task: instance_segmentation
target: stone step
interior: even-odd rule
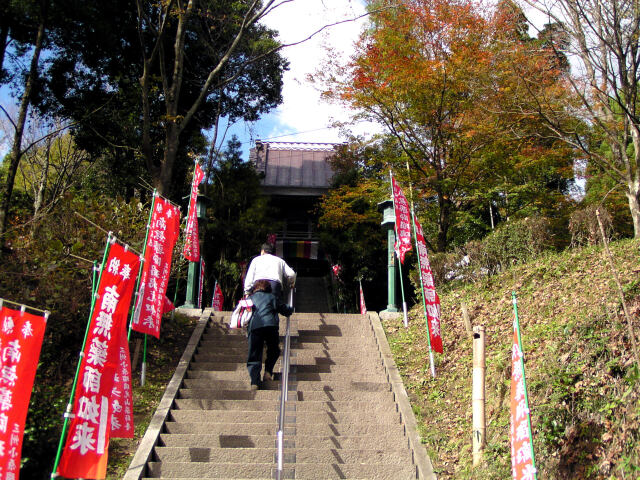
[[[308,346],[299,349],[292,346],[290,359],[298,358],[309,359],[324,359],[338,363],[347,362],[353,362],[375,358],[380,359],[380,355],[377,349],[370,349],[362,350],[323,348],[315,348]],[[217,347],[213,349],[201,346],[196,351],[193,359],[197,360],[210,358],[213,361],[237,361],[241,363],[246,361],[248,347]]]
[[[245,479],[268,478],[272,478],[272,472],[276,466],[271,462],[267,463],[245,463],[241,465],[234,463],[215,463],[193,462],[148,462],[148,476],[151,478],[161,478],[176,479],[193,478],[197,479],[210,478]],[[288,472],[293,476],[293,469],[287,468]]]
[[[181,388],[178,393],[177,399],[214,399],[237,400],[266,400],[279,402],[280,392],[277,390],[260,390],[256,391],[250,390],[235,390],[233,389],[221,390],[211,385],[210,387],[193,389],[187,388]]]
[[[278,411],[274,409],[273,411],[255,410],[180,410],[172,409],[169,414],[169,421],[191,423],[195,422],[214,423],[243,423],[266,424],[276,425],[278,420]]]
[[[284,478],[309,479],[315,480],[331,478],[383,480],[400,480],[416,478],[416,467],[411,465],[357,464],[296,463],[294,467],[286,465]],[[245,463],[241,465],[232,463],[176,462],[149,462],[148,467],[150,478],[173,478],[178,479],[195,478],[214,478],[243,479],[270,478],[275,465],[263,463]]]
[[[377,351],[368,353],[364,352],[356,354],[342,356],[334,355],[330,355],[328,351],[319,353],[307,350],[292,350],[291,361],[300,364],[320,364],[343,365],[351,365],[364,362],[382,362],[380,355]],[[220,352],[199,352],[194,355],[193,361],[198,362],[227,362],[246,363],[247,351],[237,352],[232,354]]]
[[[383,391],[387,392],[391,390],[390,385],[383,381],[359,381],[338,379],[330,382],[323,382],[303,380],[292,381],[289,385],[289,390],[295,390],[299,392],[313,391],[336,392],[346,391],[365,392]],[[243,390],[250,390],[250,385],[247,377],[240,380],[236,379],[212,379],[210,372],[202,371],[189,371],[183,383],[185,388],[209,388],[214,384],[222,390],[226,389]],[[278,390],[280,387],[280,382],[276,381],[269,381],[262,384],[261,389],[268,390]]]
[[[171,434],[208,434],[225,436],[251,436],[258,435],[270,436],[275,443],[275,437],[277,430],[277,424],[272,422],[268,423],[213,423],[208,424],[198,423],[176,422],[166,421],[163,432]]]
[[[361,435],[390,436],[394,435],[398,438],[402,438],[403,431],[401,424],[368,424],[296,424],[295,428],[285,425],[285,436],[289,436],[295,433],[296,439],[304,435],[323,436]],[[277,430],[277,424],[235,423],[169,422],[165,422],[165,433],[192,434],[256,435],[275,435]]]
[[[215,399],[238,400],[264,400],[279,401],[280,393],[278,390],[260,390],[256,391],[246,390],[220,390],[211,386],[210,388],[183,388],[179,390],[177,399]],[[362,392],[346,391],[306,391],[290,392],[289,397],[289,401],[337,401],[360,400],[370,397],[374,397],[381,400],[389,402],[394,402],[394,396],[392,392]]]
[[[352,373],[379,373],[384,371],[382,364],[380,363],[355,364],[355,361],[353,365],[332,365],[327,363],[322,365],[297,364],[291,364],[292,368],[292,373],[299,375],[305,373],[334,373],[341,375]],[[247,372],[246,363],[239,363],[195,361],[191,363],[190,367],[192,370],[221,371],[229,372],[234,371],[240,371]]]
[[[350,372],[342,374],[338,373],[299,373],[295,375],[297,381],[309,381],[322,382],[329,384],[336,379],[344,383],[348,381],[355,382],[379,382],[387,380],[381,370],[376,370],[372,368],[370,371],[358,372]],[[203,369],[197,364],[193,364],[191,369],[186,373],[191,378],[208,378],[212,380],[249,380],[248,374],[246,368],[232,371],[214,371]],[[290,377],[290,383],[293,378]]]
[[[271,400],[235,400],[213,399],[176,399],[174,403],[174,408],[172,412],[179,410],[225,410],[229,411],[233,410],[250,411],[270,411],[279,409],[279,402],[275,402]],[[321,411],[338,412],[361,411],[367,412],[373,410],[390,409],[391,405],[387,401],[380,400],[375,397],[367,397],[367,400],[332,401],[307,401],[296,402],[295,408],[298,412],[305,411]]]
[[[202,375],[202,374],[207,372],[196,371],[186,377],[183,381],[183,386],[187,388],[218,388],[222,390],[251,391],[248,377],[241,380],[212,380]],[[263,384],[261,390],[274,391],[278,391],[281,383],[272,381]]]
[[[159,445],[170,447],[202,447],[228,449],[242,448],[276,448],[276,442],[275,433],[270,433],[265,435],[251,434],[231,433],[227,434],[217,433],[212,434],[176,433],[160,433]]]
[[[284,464],[303,463],[351,464],[370,464],[401,465],[412,462],[411,455],[408,449],[375,449],[359,450],[330,448],[284,448],[283,453]],[[237,448],[233,449],[225,448],[193,447],[155,447],[155,461],[170,462],[198,462],[221,463],[268,463],[277,461],[277,448]]]
[[[276,440],[274,435],[236,434],[199,434],[161,433],[158,445],[170,447],[202,447],[227,449],[240,448],[267,448],[276,447]],[[352,449],[356,450],[371,449],[390,449],[403,448],[407,446],[407,442],[405,438],[386,436],[376,438],[366,435],[343,435],[339,436],[331,435],[322,436],[312,435],[294,437],[285,435],[284,440],[285,446],[300,448],[339,449]]]
[[[295,419],[296,425],[319,424],[338,424],[357,423],[364,424],[369,423],[378,425],[387,424],[397,424],[401,422],[400,414],[391,409],[375,410],[373,416],[371,412],[355,411],[343,411],[317,410],[309,411],[299,408],[295,411],[287,411],[285,415],[285,421],[290,422]],[[278,411],[261,411],[249,410],[245,411],[225,410],[171,410],[170,421],[190,423],[229,423],[233,422],[244,423],[271,423],[276,424],[278,419]]]

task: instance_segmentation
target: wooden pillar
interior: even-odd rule
[[[473,329],[473,385],[472,389],[473,429],[473,465],[474,467],[482,463],[483,453],[486,441],[485,404],[485,372],[486,368],[485,355],[485,330],[484,326],[475,326]]]

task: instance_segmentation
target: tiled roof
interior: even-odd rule
[[[257,170],[265,175],[262,184],[265,189],[274,192],[279,189],[305,189],[312,193],[328,189],[333,173],[328,160],[334,153],[336,144],[318,143],[268,142],[256,141],[256,147],[250,150],[250,161],[255,165]]]

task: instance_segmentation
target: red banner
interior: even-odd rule
[[[396,233],[396,237],[395,251],[401,263],[404,263],[405,254],[412,249],[411,242],[411,222],[409,205],[405,196],[393,177],[392,176],[393,197],[395,213]]]
[[[332,265],[331,269],[335,277],[338,278],[342,270],[342,267],[338,264],[334,264],[336,265]]]
[[[443,343],[441,333],[440,310],[440,301],[436,292],[432,273],[428,256],[426,244],[422,228],[417,219],[418,218],[414,218],[416,231],[416,240],[418,252],[425,305],[427,316],[427,322],[430,338],[431,348],[438,353],[443,353]]]
[[[170,274],[173,249],[179,235],[180,213],[179,209],[167,200],[158,196],[155,200],[145,253],[145,257],[138,294],[136,306],[132,320],[132,329],[139,332],[152,335],[159,339],[162,315],[164,311],[164,301]]]
[[[366,315],[367,313],[367,311],[364,296],[362,286],[360,282],[360,312],[362,315]]]
[[[0,478],[18,480],[21,461],[21,452],[25,422],[46,324],[45,317],[3,307],[0,310]]]
[[[121,335],[120,346],[118,352],[118,369],[114,379],[114,385],[111,396],[111,437],[118,438],[134,438],[133,407],[133,396],[131,382],[131,366],[127,335]]]
[[[189,210],[185,234],[185,243],[183,251],[184,258],[193,262],[198,262],[200,255],[198,227],[196,205],[198,193],[198,187],[204,176],[204,172],[198,164],[196,164],[192,183]]]
[[[56,474],[70,478],[105,479],[110,434],[112,428],[111,417],[114,386],[118,388],[115,376],[125,362],[121,360],[122,348],[126,348],[128,358],[128,344],[126,340],[126,320],[140,262],[139,256],[115,243],[109,248],[109,256],[101,273],[100,280],[95,298],[84,350],[81,359],[78,382],[74,396],[71,420],[64,450]]]
[[[163,305],[163,314],[175,310],[175,306],[171,300],[165,295]]]
[[[530,426],[529,408],[527,404],[523,360],[523,354],[519,343],[516,323],[514,321],[512,356],[511,398],[510,429],[512,476],[513,480],[536,480],[536,470],[534,465],[533,448]]]
[[[222,311],[224,299],[223,294],[220,286],[217,282],[216,284],[212,301],[212,307],[213,311]]]
[[[200,261],[200,272],[198,302],[198,308],[203,308],[203,302],[202,304],[204,287],[205,275],[205,263],[203,258],[201,258]]]

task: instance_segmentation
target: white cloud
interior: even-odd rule
[[[269,131],[261,131],[260,123],[255,127],[266,138],[280,137],[277,141],[299,141],[332,142],[340,141],[337,129],[327,129],[333,120],[348,120],[348,113],[335,104],[329,104],[321,100],[319,92],[308,82],[307,76],[314,73],[320,66],[325,55],[325,46],[329,46],[346,60],[353,54],[353,46],[366,22],[366,16],[357,20],[329,27],[309,40],[297,45],[285,48],[282,53],[290,61],[290,71],[285,73],[283,94],[284,102],[265,121],[263,126],[271,127]],[[280,41],[288,45],[303,40],[326,25],[362,16],[366,11],[362,0],[298,0],[283,5],[275,10],[266,18],[264,23],[278,31]],[[309,132],[291,136],[279,137],[290,132]]]

